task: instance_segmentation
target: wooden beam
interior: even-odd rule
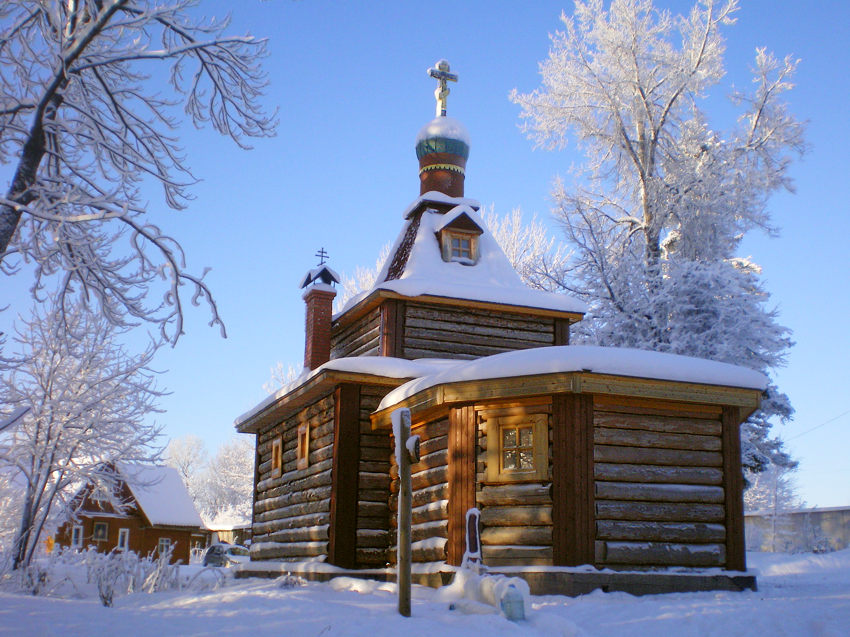
[[[360,408],[360,385],[351,383],[338,385],[335,391],[332,485],[330,504],[330,524],[328,548],[328,562],[343,568],[356,568],[357,519],[359,462],[360,452],[359,416]]]
[[[522,376],[465,381],[432,386],[372,415],[373,429],[389,428],[391,411],[400,407],[410,407],[414,420],[421,420],[421,413],[436,409],[443,405],[495,399],[516,399],[525,397],[567,393],[579,393],[647,398],[656,401],[686,403],[721,406],[729,405],[743,408],[742,415],[746,416],[759,406],[761,391],[753,389],[601,374],[589,372],[574,371]]]
[[[559,394],[554,397],[552,409],[552,470],[553,564],[557,566],[573,566],[593,563],[595,534],[593,455],[593,397],[588,395]]]
[[[725,493],[726,557],[726,569],[731,570],[746,571],[743,500],[743,475],[741,463],[740,427],[742,421],[741,410],[735,407],[724,407],[721,418],[723,449],[723,485]]]
[[[554,321],[554,345],[557,346],[569,345],[570,341],[570,327],[571,321],[566,319],[556,318]]]
[[[449,565],[460,566],[465,548],[465,516],[468,509],[475,506],[476,445],[477,431],[475,413],[472,405],[451,408],[449,415],[449,437],[448,452],[449,462],[448,485],[449,489],[447,561]]]
[[[380,348],[381,356],[403,358],[404,342],[404,323],[405,305],[403,301],[392,299],[387,299],[380,305],[381,315],[381,327]]]

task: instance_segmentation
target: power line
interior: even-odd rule
[[[786,442],[797,438],[809,433],[826,425],[850,413],[850,409],[844,412],[814,427],[805,431],[795,435],[786,439],[785,438]]]

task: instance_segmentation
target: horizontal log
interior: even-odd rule
[[[435,502],[418,507],[412,509],[412,524],[418,524],[431,521],[448,519],[448,500],[440,500]]]
[[[328,525],[316,526],[280,530],[269,534],[268,539],[277,542],[285,542],[328,541]]]
[[[372,517],[358,516],[357,521],[357,530],[386,530],[390,529],[390,518],[388,514],[376,517]]]
[[[462,326],[455,324],[439,324],[422,322],[422,327],[406,327],[405,332],[406,338],[421,340],[432,340],[444,342],[464,343],[510,349],[531,346],[537,347],[551,345],[553,340],[551,335],[525,331],[513,330],[508,332],[494,328],[480,328],[473,326]]]
[[[387,476],[390,468],[389,453],[386,461],[376,461],[372,460],[370,461],[360,460],[358,467],[359,472],[374,473],[384,474],[382,475]]]
[[[380,352],[380,340],[377,338],[366,343],[362,346],[353,350],[346,355],[350,357],[373,356],[378,356]]]
[[[610,481],[657,483],[720,485],[722,481],[722,469],[710,467],[689,467],[630,464],[596,463],[594,467],[594,475],[596,479]]]
[[[695,523],[675,523],[602,520],[596,522],[597,539],[630,541],[683,542],[697,543],[720,542],[725,541],[725,527],[721,524]]]
[[[377,503],[375,502],[359,502],[357,508],[358,516],[367,517],[382,517],[388,515],[388,506],[386,501]]]
[[[412,496],[412,507],[419,507],[435,501],[444,500],[448,498],[448,487],[447,483],[442,483],[415,491]],[[396,509],[396,499],[392,498],[390,507]]]
[[[265,522],[317,513],[330,512],[330,499],[307,502],[286,505],[255,514],[255,522]]]
[[[371,325],[364,325],[363,329],[359,330],[346,339],[340,339],[332,344],[332,349],[338,357],[345,357],[358,350],[367,347],[375,347],[380,338],[380,324],[373,324]]]
[[[389,546],[390,538],[389,532],[385,530],[365,530],[357,529],[356,544],[358,548],[378,548],[385,549]]]
[[[595,504],[597,520],[609,519],[616,520],[630,520],[690,522],[722,522],[725,518],[724,505],[714,504],[667,503],[651,503],[647,502],[598,500]]]
[[[639,464],[685,466],[722,467],[722,453],[716,452],[664,449],[655,449],[635,447],[626,447],[606,445],[594,445],[594,461],[600,463],[616,463]]]
[[[503,485],[493,485],[485,486],[477,492],[476,498],[479,507],[496,506],[552,504],[550,485],[532,484],[505,484]]]
[[[451,308],[427,305],[408,304],[405,312],[406,324],[417,319],[426,319],[434,321],[444,321],[475,326],[490,326],[504,329],[517,328],[531,331],[554,332],[554,321],[550,318],[540,318],[522,314],[506,312],[495,312],[474,308]]]
[[[500,526],[552,525],[551,505],[538,505],[536,506],[504,506],[496,507],[492,506],[484,507],[481,512],[481,522],[485,527]]]
[[[594,417],[594,425],[601,427],[653,431],[658,432],[721,436],[721,423],[717,420],[672,417],[602,412],[595,412]]]
[[[411,525],[411,538],[413,542],[419,541],[434,537],[448,538],[448,520],[439,520],[418,524]]]
[[[721,447],[721,441],[719,437],[687,434],[677,434],[599,427],[594,427],[594,444],[642,447],[705,451],[719,451]]]
[[[465,354],[480,357],[487,356],[509,351],[524,349],[536,346],[533,344],[518,342],[514,345],[494,346],[484,345],[473,342],[450,343],[444,340],[430,340],[406,337],[404,341],[405,351],[409,348],[416,349],[431,353],[432,358],[434,354]]]
[[[280,530],[324,525],[329,523],[329,513],[325,512],[310,514],[301,516],[297,516],[278,519],[267,522],[254,522],[252,529],[257,533],[273,533]]]
[[[717,405],[698,404],[676,401],[660,401],[656,399],[641,397],[631,397],[619,395],[609,395],[601,394],[594,397],[594,410],[598,412],[615,412],[632,414],[658,415],[687,418],[708,419],[719,419],[721,414],[721,407]]]
[[[360,459],[371,462],[385,462],[389,465],[389,458],[393,451],[388,448],[378,447],[360,447]]]
[[[277,478],[270,478],[260,481],[257,486],[258,496],[263,496],[265,491],[279,487],[287,488],[293,492],[326,486],[331,484],[331,475],[332,459],[328,459],[302,470],[288,472]]]
[[[359,489],[372,489],[389,490],[390,484],[390,479],[387,474],[377,473],[369,473],[361,472],[359,478]]]
[[[552,545],[552,526],[528,526],[512,527],[499,527],[487,527],[482,530],[481,535],[481,541],[482,545]]]
[[[448,447],[448,435],[440,435],[431,438],[422,440],[420,437],[420,454],[423,456],[439,451],[446,450]]]
[[[445,545],[439,546],[433,546],[429,545],[424,547],[416,547],[415,542],[411,549],[411,561],[415,563],[442,562],[446,560],[446,550]],[[389,563],[394,565],[396,562],[396,547],[391,545],[387,552],[387,559]]]
[[[606,564],[650,566],[682,566],[697,567],[722,566],[725,562],[725,546],[721,544],[690,544],[643,542],[638,543],[624,542],[608,542],[602,541],[596,543],[597,562]]]
[[[533,563],[529,560],[541,560],[536,563],[551,563],[553,554],[553,549],[551,545],[528,546],[518,546],[482,545],[482,557],[486,565],[495,564],[494,560],[507,561],[522,561],[526,563]]]
[[[373,327],[380,324],[380,309],[376,308],[362,317],[358,320],[341,327],[337,324],[332,327],[332,341],[351,339],[355,335],[367,331]]]
[[[422,348],[414,348],[409,346],[405,346],[405,355],[409,358],[413,359],[420,358],[435,358],[433,357],[449,358],[461,360],[472,360],[481,357],[473,353],[452,353]]]
[[[389,489],[361,489],[358,490],[358,499],[363,502],[377,502],[382,503],[386,506],[389,494]]]
[[[270,492],[265,492],[262,498],[258,496],[258,498],[254,505],[254,511],[257,514],[295,504],[325,500],[329,498],[331,493],[332,487],[329,485],[310,489],[305,489],[288,493],[283,493],[275,497],[270,497]],[[281,491],[280,488],[275,491]]]
[[[388,554],[385,548],[358,547],[355,552],[356,559],[358,566],[362,567],[371,566],[383,568],[388,562]]]
[[[724,503],[724,491],[722,487],[697,485],[631,483],[623,482],[608,482],[596,481],[595,486],[595,495],[596,499],[619,500],[632,500],[665,502]]]

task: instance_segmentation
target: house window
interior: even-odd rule
[[[107,523],[103,522],[95,522],[93,529],[93,540],[98,541],[103,541],[107,540],[108,532],[108,527]]]
[[[470,233],[445,230],[442,233],[442,256],[444,261],[451,262],[458,262],[469,265],[474,264],[478,258],[478,235]]]
[[[158,539],[157,551],[160,556],[166,554],[169,550],[171,546],[171,539],[166,537],[162,537]]]
[[[129,529],[125,528],[119,529],[117,548],[121,551],[125,551],[128,550],[129,544]]]
[[[530,414],[524,415],[496,417],[487,419],[487,480],[494,482],[542,481],[548,480],[548,418],[546,414]]]
[[[471,240],[469,237],[451,237],[451,253],[452,259],[472,259]]]
[[[282,442],[281,438],[277,438],[272,441],[272,469],[271,467],[272,477],[279,477],[282,473]]]
[[[309,466],[309,435],[310,431],[309,424],[303,424],[298,427],[297,446],[297,469],[303,469]]]
[[[72,529],[71,544],[71,548],[81,548],[83,544],[83,527],[80,525],[74,525]]]

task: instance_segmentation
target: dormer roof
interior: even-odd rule
[[[444,230],[451,229],[474,233],[479,235],[484,233],[486,226],[474,209],[464,203],[451,209],[448,213],[444,214],[442,219],[435,225],[435,232],[439,233]]]

